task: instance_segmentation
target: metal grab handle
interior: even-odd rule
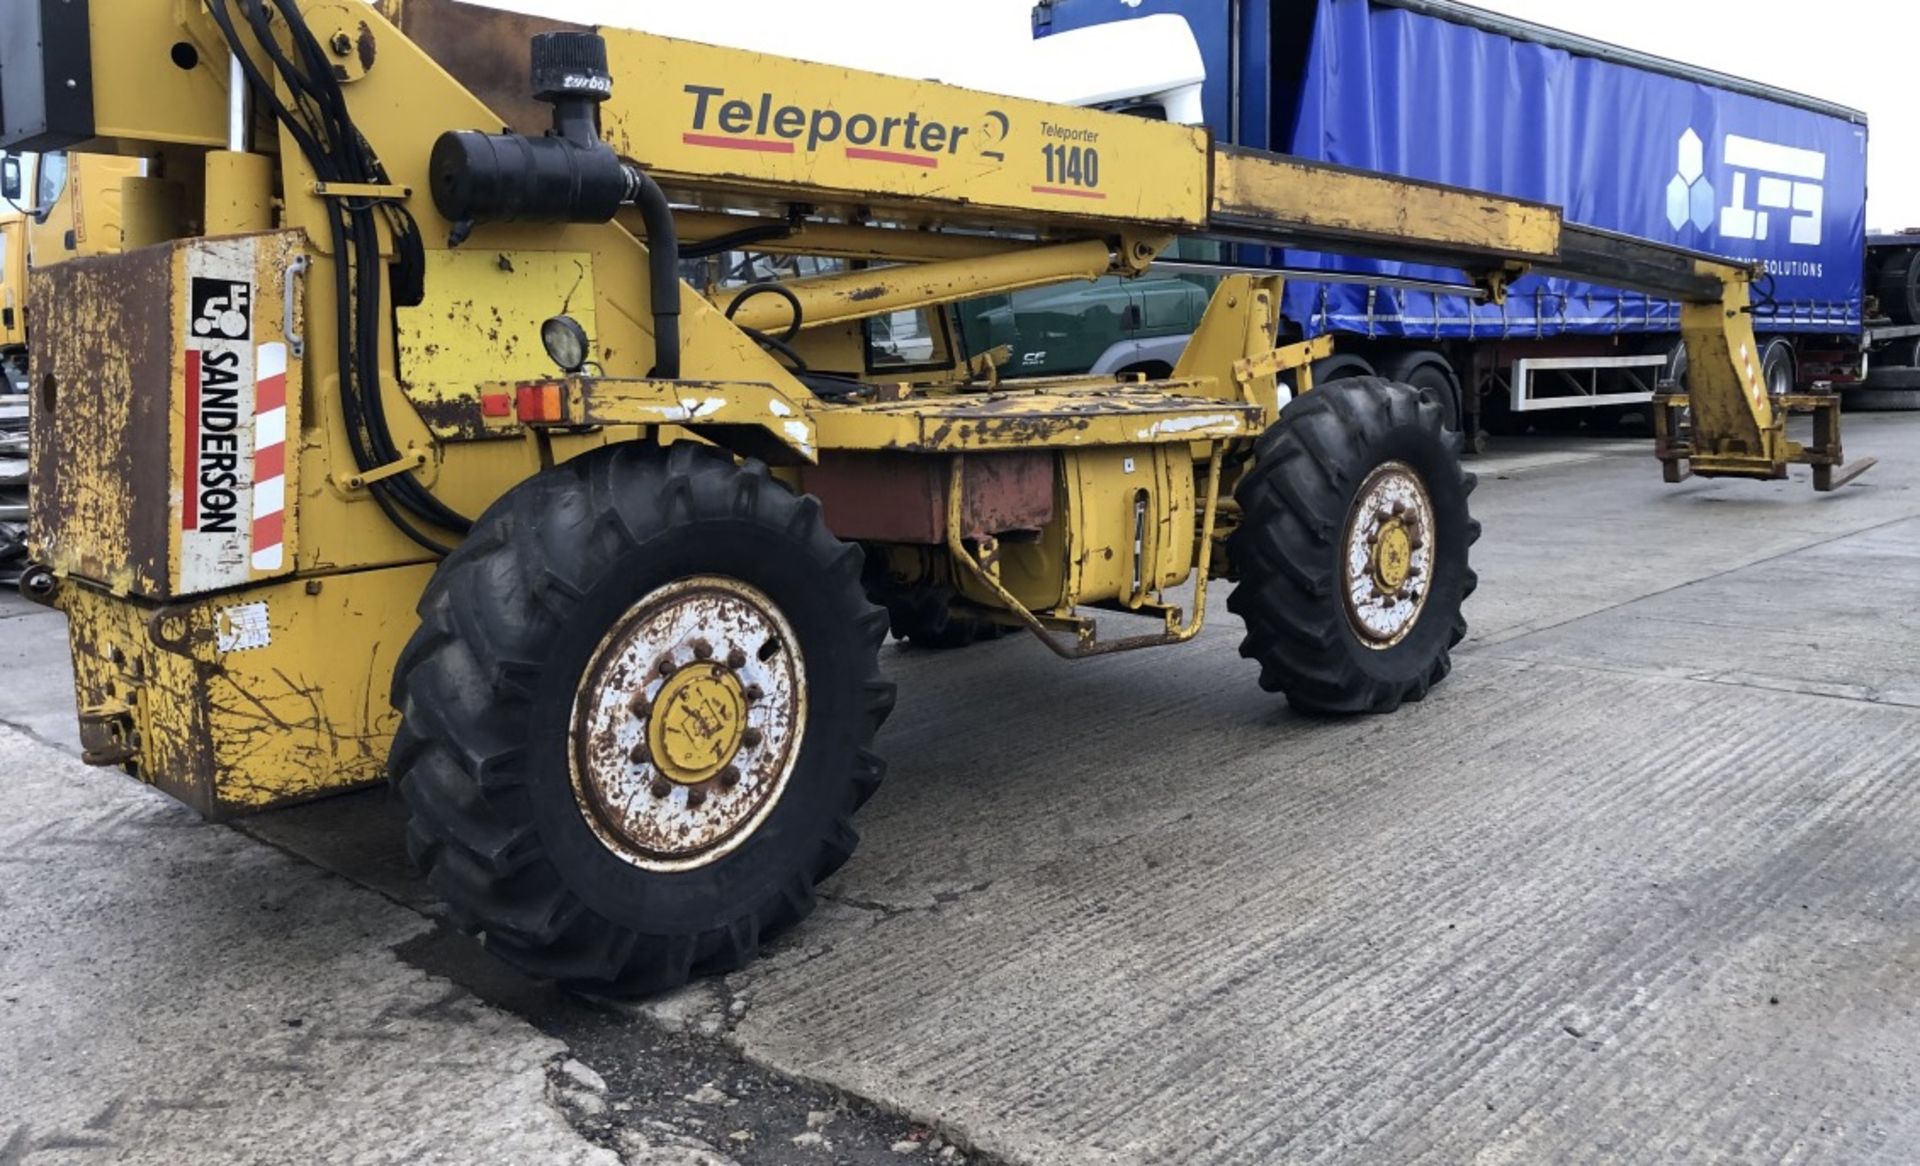
[[[305,345],[304,338],[296,329],[296,311],[301,283],[310,266],[308,256],[301,255],[294,258],[288,266],[285,276],[283,291],[283,332],[289,347],[290,354],[295,358],[304,358]]]

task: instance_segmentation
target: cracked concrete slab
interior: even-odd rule
[[[0,765],[12,809],[0,827],[0,1091],[0,1161],[34,1163],[242,1161],[619,1163],[619,1157],[580,1138],[549,1098],[549,1078],[566,1054],[560,1042],[395,958],[391,948],[429,929],[422,917],[227,828],[206,825],[184,808],[9,729],[0,729]]]
[[[1482,485],[1486,582],[1470,613],[1484,631],[1462,651],[1451,682],[1395,717],[1328,723],[1294,716],[1257,691],[1230,651],[1237,632],[1220,618],[1197,648],[1059,666],[1018,640],[939,660],[902,656],[902,703],[882,742],[894,769],[861,820],[863,851],[824,891],[839,907],[727,987],[747,1007],[726,1034],[748,1057],[941,1121],[983,1149],[1021,1162],[1530,1161],[1853,1159],[1920,1155],[1920,944],[1920,714],[1898,697],[1920,681],[1920,575],[1920,429],[1870,420],[1857,428],[1891,461],[1869,491],[1819,498],[1805,485],[1700,482],[1663,488],[1644,458],[1555,462]]]
[[[1023,639],[940,656],[889,652],[902,700],[880,743],[893,762],[888,782],[859,818],[862,851],[824,890],[821,910],[751,970],[625,1013],[544,1024],[609,1083],[607,1115],[579,1109],[573,1075],[552,1094],[579,1129],[658,1135],[662,1154],[684,1135],[749,1162],[878,1161],[896,1136],[922,1161],[932,1146],[1024,1163],[1356,1161],[1909,1160],[1920,1156],[1920,917],[1920,768],[1915,561],[1920,559],[1920,425],[1912,418],[1849,418],[1849,448],[1883,457],[1881,468],[1839,494],[1816,497],[1806,483],[1661,482],[1644,451],[1546,442],[1483,465],[1474,630],[1447,685],[1396,716],[1335,723],[1297,717],[1256,688],[1219,595],[1200,645],[1065,665]],[[663,1030],[687,1049],[735,1049],[764,1093],[824,1086],[901,1115],[891,1136],[805,1141],[809,1105],[754,1130],[650,1125],[708,1082],[736,1098],[752,1083],[685,1067],[665,1081],[646,1043]],[[388,801],[378,793],[257,819],[248,830],[414,906],[432,902],[405,867]],[[182,902],[140,900],[161,922],[131,928],[143,943],[161,926],[242,928],[177,890]],[[436,933],[430,967],[471,983],[497,972],[478,948]],[[358,987],[330,965],[303,965],[316,998]],[[71,712],[38,686],[20,705],[58,729]],[[231,1075],[220,1048],[190,1045],[193,1057]],[[549,1007],[505,994],[504,1005],[538,1017]],[[317,1092],[283,1094],[294,1107],[330,1104]]]
[[[1295,770],[1284,746],[1242,758],[1243,783],[1170,783],[1166,823],[1067,848],[944,910],[892,914],[847,937],[815,926],[797,952],[734,979],[748,1010],[731,1034],[745,1054],[954,1124],[988,1150],[1027,1162],[1457,1161],[1496,1151],[1523,1162],[1605,1158],[1627,1138],[1667,1136],[1680,1160],[1759,1158],[1799,1141],[1825,1156],[1920,1147],[1920,1020],[1904,1002],[1920,978],[1920,857],[1913,846],[1920,747],[1909,711],[1648,677],[1597,677],[1578,669],[1478,660],[1471,680],[1402,713],[1390,733],[1357,726],[1333,730],[1345,746]],[[1095,766],[1054,774],[1071,795],[1103,780]],[[1632,731],[1569,708],[1638,709]],[[944,850],[926,862],[928,883],[969,863]],[[1670,1127],[1667,1106],[1696,1104],[1699,1122]],[[1144,741],[1129,731],[1107,747],[1117,754]],[[1036,768],[1066,751],[1040,748]]]

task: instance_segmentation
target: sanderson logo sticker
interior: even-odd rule
[[[252,278],[255,255],[248,240],[206,242],[188,251],[189,294],[184,328],[179,505],[180,548],[179,591],[189,594],[245,584],[253,575],[249,552],[253,513],[256,355],[253,343],[256,291]]]
[[[243,450],[240,440],[243,415],[251,415],[250,403],[243,405],[241,380],[251,333],[252,285],[242,282],[195,277],[191,283],[192,334],[207,343],[187,352],[189,414],[191,418],[189,460],[195,470],[186,480],[195,505],[189,506],[182,529],[212,534],[235,534],[241,525],[240,497]]]

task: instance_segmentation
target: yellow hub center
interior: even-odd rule
[[[1398,591],[1406,582],[1411,572],[1413,547],[1411,537],[1403,524],[1397,520],[1387,524],[1377,536],[1374,553],[1374,571],[1377,581],[1384,591]]]
[[[655,767],[671,781],[684,785],[698,785],[718,776],[739,751],[747,725],[747,701],[739,682],[729,670],[715,663],[703,662],[678,669],[664,684],[649,714],[647,740]]]

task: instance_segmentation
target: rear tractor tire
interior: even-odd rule
[[[950,651],[1001,638],[1009,629],[983,614],[956,608],[954,592],[949,587],[923,586],[884,596],[870,593],[870,597],[887,607],[892,635],[915,648],[928,651]]]
[[[1450,651],[1466,634],[1461,606],[1477,585],[1468,550],[1480,533],[1467,504],[1476,480],[1460,468],[1461,435],[1445,428],[1445,409],[1433,393],[1376,377],[1327,384],[1291,402],[1257,444],[1253,463],[1235,489],[1243,520],[1229,538],[1228,552],[1240,580],[1228,604],[1247,626],[1240,653],[1261,665],[1260,685],[1306,713],[1343,715],[1390,712],[1406,701],[1418,701],[1450,672]]]
[[[459,925],[523,972],[576,986],[628,994],[662,990],[751,960],[763,939],[811,912],[814,886],[854,852],[853,813],[878,785],[884,766],[869,748],[894,699],[877,663],[888,622],[863,594],[861,550],[830,535],[814,499],[794,495],[755,461],[743,465],[710,448],[683,442],[668,449],[636,444],[600,450],[527,480],[496,503],[433,578],[420,605],[421,626],[396,668],[393,699],[403,715],[389,770],[409,812],[408,849]]]

